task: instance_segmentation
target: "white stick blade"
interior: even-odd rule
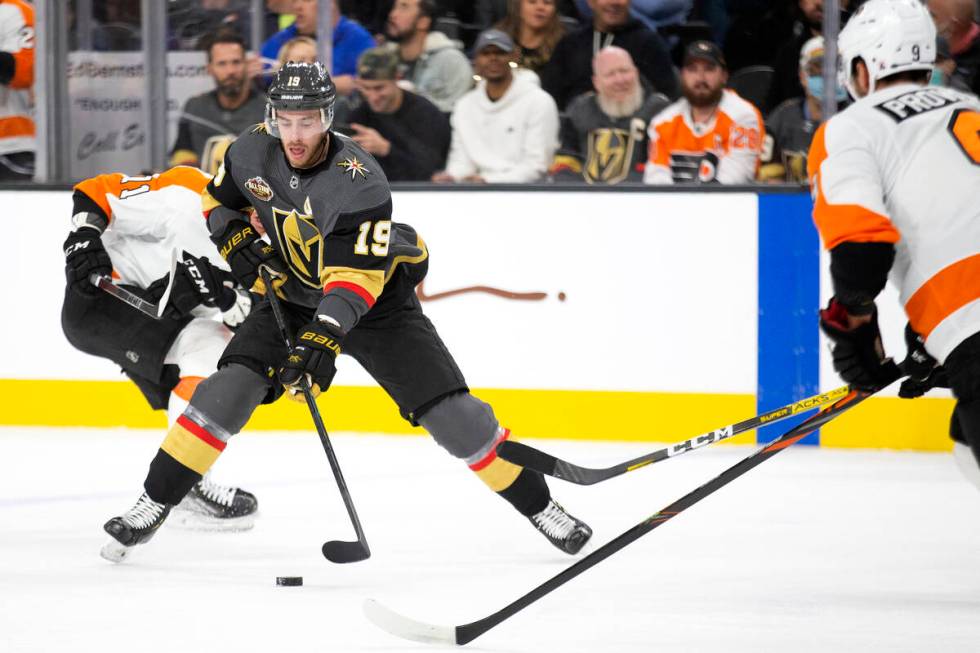
[[[393,611],[372,599],[365,599],[363,606],[363,610],[369,621],[379,628],[393,635],[409,640],[425,643],[432,643],[456,645],[455,627],[438,626],[416,621],[401,615]]]

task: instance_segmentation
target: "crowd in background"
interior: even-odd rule
[[[821,121],[824,91],[822,25],[824,0],[333,0],[332,74],[339,96],[334,127],[374,155],[392,181],[593,183],[644,182],[652,184],[701,183],[804,182],[808,144]],[[316,58],[317,0],[266,0],[262,23],[263,43],[252,44],[251,3],[246,0],[171,0],[168,4],[168,47],[205,50],[215,89],[186,101],[170,162],[195,164],[213,172],[233,136],[263,119],[264,93],[272,74],[284,61],[312,61]],[[977,0],[926,0],[939,30],[937,66],[931,83],[974,93],[980,92],[980,33]],[[106,0],[97,6],[86,42],[96,51],[140,48],[139,0]],[[840,0],[842,24],[864,0]]]

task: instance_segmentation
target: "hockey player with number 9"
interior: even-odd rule
[[[210,240],[199,213],[200,193],[211,177],[195,168],[180,165],[157,175],[131,177],[117,173],[99,175],[81,182],[74,188],[72,230],[65,243],[67,283],[61,321],[67,340],[80,351],[114,361],[139,388],[153,409],[166,409],[171,426],[184,409],[198,383],[213,372],[234,328],[246,318],[252,302],[247,292],[236,285]],[[244,530],[252,527],[257,506],[253,494],[202,478],[175,509],[175,524],[210,530]],[[163,302],[165,289],[171,287],[163,318],[156,320],[94,286],[93,277],[110,276],[117,285],[151,302]],[[143,497],[133,510],[105,526],[111,532],[127,522],[140,523],[148,517]],[[103,556],[115,561],[119,548],[114,538],[103,550]],[[174,280],[170,285],[171,251],[180,252]],[[150,497],[162,491],[159,485],[148,485],[144,490]]]
[[[288,330],[295,333],[295,345],[287,350],[269,301],[261,302],[245,320],[220,359],[218,371],[200,385],[187,409],[177,420],[150,467],[146,485],[167,484],[168,493],[154,497],[157,519],[151,524],[131,529],[124,539],[138,541],[142,532],[155,528],[207,470],[259,404],[277,400],[285,391],[303,400],[299,381],[307,378],[315,393],[327,390],[335,375],[335,359],[340,352],[353,356],[390,395],[407,421],[424,427],[450,454],[465,461],[481,480],[524,515],[555,546],[568,553],[578,553],[592,532],[552,499],[544,477],[495,457],[496,445],[510,433],[499,424],[490,406],[471,395],[457,364],[422,311],[414,289],[428,271],[428,250],[411,226],[393,222],[390,187],[378,163],[354,141],[330,130],[336,90],[323,65],[289,62],[282,67],[270,87],[265,123],[239,137],[225,154],[223,166],[201,197],[213,240],[243,287],[279,295]],[[261,239],[246,213],[253,206],[270,242]],[[265,289],[259,268],[271,272],[274,289]]]
[[[899,368],[883,351],[874,301],[891,275],[909,321],[910,360],[923,360],[919,345],[945,368],[945,375],[931,374],[931,365],[918,365],[912,371],[919,395],[937,378],[946,377],[957,400],[950,430],[959,467],[980,487],[980,210],[980,103],[977,98],[948,88],[927,86],[936,55],[936,28],[921,0],[870,0],[859,8],[839,35],[840,79],[856,102],[820,127],[813,139],[807,164],[814,201],[814,220],[829,253],[834,296],[820,315],[820,326],[831,341],[834,367],[845,381],[862,388],[882,387],[900,376]]]

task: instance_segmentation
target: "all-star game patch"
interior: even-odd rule
[[[359,174],[364,179],[370,171],[366,166],[355,157],[351,158],[348,158],[337,164],[340,167],[344,168],[345,173],[350,173],[353,182]]]
[[[273,196],[273,191],[267,182],[262,177],[254,177],[247,180],[244,185],[255,197],[262,201],[269,202]]]

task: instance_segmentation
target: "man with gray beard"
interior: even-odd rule
[[[210,174],[216,174],[226,150],[235,137],[249,127],[264,120],[265,97],[253,89],[246,72],[246,53],[244,40],[235,30],[220,31],[204,42],[208,58],[207,70],[215,82],[215,90],[189,98],[184,106],[178,126],[178,135],[171,153],[171,165],[188,165],[200,167]]]
[[[646,131],[649,120],[669,104],[668,98],[660,93],[646,91],[640,82],[638,70],[631,56],[624,48],[609,46],[600,50],[594,58],[592,80],[595,91],[582,94],[570,103],[562,124],[561,145],[549,171],[550,178],[558,182],[584,182],[592,184],[615,184],[625,180],[641,182],[646,158]]]

